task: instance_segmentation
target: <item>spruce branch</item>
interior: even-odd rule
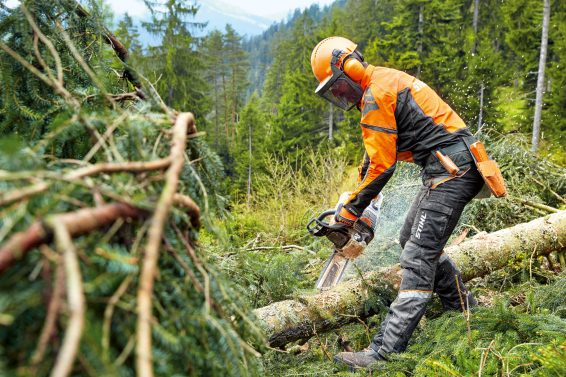
[[[59,21],[56,21],[56,25],[60,32],[63,39],[66,43],[69,50],[75,59],[87,74],[93,82],[103,94],[107,101],[114,107],[116,104],[114,100],[109,96],[104,84],[100,81],[98,77],[90,67],[84,60],[82,56],[77,49],[74,43],[68,34]]]
[[[180,256],[166,239],[164,239],[165,245],[166,250],[174,257],[181,266],[187,275],[185,278],[186,283],[190,280],[193,284],[196,290],[201,293],[204,293],[204,288],[201,282],[199,281],[194,273],[187,263]]]
[[[210,293],[210,279],[208,273],[205,268],[202,262],[198,257],[194,249],[187,238],[175,224],[172,225],[175,231],[193,262],[201,274],[204,280],[204,289],[205,305],[206,313],[210,312],[210,308],[212,305],[212,301]]]
[[[46,223],[50,226],[54,233],[58,251],[62,254],[65,268],[67,297],[69,312],[69,320],[61,349],[59,352],[55,365],[51,373],[51,377],[65,377],[70,375],[79,347],[80,341],[84,327],[86,307],[79,262],[76,250],[72,241],[70,233],[65,224],[61,222],[55,216],[48,219]]]
[[[101,163],[81,168],[63,175],[60,180],[71,181],[103,173],[115,173],[128,172],[135,173],[161,170],[169,167],[171,163],[170,157],[152,161],[132,161],[120,163]],[[15,202],[25,200],[33,196],[47,191],[52,183],[41,182],[22,188],[18,188],[0,195],[0,206],[6,205]]]
[[[33,30],[35,34],[47,47],[54,60],[56,68],[57,76],[57,82],[63,87],[63,71],[62,66],[61,59],[58,53],[53,44],[40,30],[26,6],[22,2],[21,9]],[[49,75],[50,71],[47,65],[42,58],[39,52],[35,38],[34,39],[34,45],[38,59],[46,69]],[[50,78],[55,81],[52,77]]]
[[[121,124],[127,119],[128,115],[127,113],[123,113],[112,122],[112,123],[106,130],[102,136],[92,148],[88,152],[82,160],[86,162],[90,161],[102,146],[105,145],[105,140],[110,139],[117,127]]]
[[[132,92],[113,94],[108,94],[114,101],[119,102],[132,101],[136,101],[140,99],[139,95],[139,91],[134,91],[136,92]],[[93,99],[99,96],[99,94],[93,94],[86,96],[83,100],[83,102],[85,102]]]
[[[129,286],[133,279],[133,275],[128,275],[122,282],[118,288],[115,292],[111,297],[108,303],[104,312],[104,320],[102,328],[102,341],[101,339],[103,357],[108,360],[109,356],[110,338],[110,333],[112,318],[114,311],[115,306],[127,290]]]
[[[43,327],[41,331],[38,343],[31,360],[32,367],[37,367],[43,359],[45,351],[54,332],[57,318],[60,310],[64,291],[65,281],[65,276],[64,269],[61,258],[58,254],[58,259],[56,263],[55,280],[54,287],[48,307],[47,313]]]
[[[510,199],[525,205],[542,211],[546,214],[551,213],[557,213],[560,211],[559,210],[553,207],[544,204],[538,203],[533,202],[522,198],[513,196],[509,196],[509,200]]]
[[[102,26],[102,33],[103,41],[110,45],[110,46],[124,65],[124,72],[122,76],[132,84],[136,90],[134,93],[139,99],[144,100],[146,99],[145,93],[143,92],[141,83],[136,72],[128,65],[128,61],[129,53],[127,49],[117,38],[113,33],[109,31],[106,27]],[[86,9],[80,4],[76,2],[76,14],[82,18],[87,18],[91,16]]]
[[[33,38],[34,53],[40,64],[51,80],[55,80],[55,79],[48,65],[43,58],[39,50],[39,38],[38,33],[34,31]]]
[[[170,155],[171,164],[166,173],[166,178],[164,187],[151,220],[151,225],[148,231],[148,239],[144,255],[137,298],[138,315],[137,326],[137,332],[136,367],[138,375],[142,377],[153,377],[151,328],[153,283],[157,272],[157,264],[164,227],[173,203],[173,199],[176,192],[180,176],[184,163],[184,155],[188,129],[194,127],[194,116],[190,113],[179,113],[172,130],[172,143]]]
[[[173,199],[175,204],[179,205],[186,209],[191,221],[192,226],[199,229],[201,225],[200,220],[200,209],[193,199],[188,196],[182,194],[176,193]]]
[[[111,224],[119,218],[143,218],[147,216],[147,211],[137,208],[125,203],[114,203],[94,208],[86,208],[76,211],[62,214],[52,215],[50,218],[65,225],[71,236],[77,236],[85,234],[102,227]],[[26,230],[15,234],[2,246],[0,246],[0,274],[10,267],[16,260],[21,258],[28,252],[34,248],[51,240],[52,236],[52,231],[41,221],[36,221]]]
[[[104,173],[114,173],[129,172],[133,173],[160,170],[167,168],[171,165],[172,158],[168,157],[152,161],[131,161],[120,163],[100,163],[78,169],[65,175],[65,179],[72,180]]]
[[[0,42],[0,49],[4,50],[4,51],[46,84],[54,89],[55,92],[63,97],[68,104],[75,108],[78,108],[78,103],[74,97],[65,89],[63,85],[59,84],[56,80],[51,80],[49,77],[42,73],[35,67],[28,62],[20,55],[8,46],[2,42]]]

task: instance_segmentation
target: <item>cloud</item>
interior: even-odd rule
[[[147,14],[149,11],[142,0],[130,0],[110,1],[106,0],[107,4],[111,7],[113,11],[117,16],[121,16],[127,12],[130,16],[141,17]]]

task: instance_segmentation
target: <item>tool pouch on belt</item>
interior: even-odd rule
[[[482,142],[480,141],[476,141],[471,144],[464,137],[464,142],[470,151],[473,157],[478,170],[482,176],[486,185],[487,185],[491,192],[496,197],[502,197],[507,195],[507,191],[503,177],[499,168],[495,161],[490,159]]]

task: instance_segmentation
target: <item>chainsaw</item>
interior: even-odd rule
[[[379,194],[364,211],[358,221],[356,221],[353,227],[349,227],[342,224],[325,221],[327,217],[332,217],[335,213],[335,209],[330,209],[323,212],[316,218],[312,219],[307,225],[307,229],[312,236],[320,237],[324,236],[333,243],[334,248],[332,254],[326,263],[322,271],[316,284],[316,289],[329,289],[337,285],[341,280],[350,261],[358,257],[364,250],[375,234],[380,215],[383,196]]]

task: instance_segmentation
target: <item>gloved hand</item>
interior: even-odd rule
[[[342,248],[342,252],[346,257],[351,259],[355,258],[361,254],[367,245],[373,240],[376,227],[379,219],[382,200],[384,198],[380,193],[363,212],[361,217],[357,219],[354,223],[350,233],[352,242],[350,242]]]
[[[351,192],[345,192],[340,195],[339,200],[336,206],[334,219],[336,223],[343,224],[349,227],[353,227],[354,224],[358,217],[353,214],[347,210],[344,206],[344,204],[350,196]]]
[[[353,227],[356,220],[358,220],[357,216],[356,216],[351,213],[344,207],[342,203],[339,203],[335,213],[335,219],[336,223],[343,224],[349,227]]]

